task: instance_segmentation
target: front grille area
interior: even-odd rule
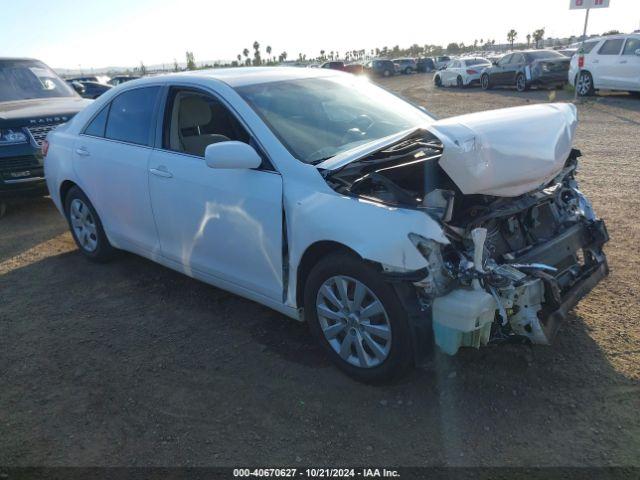
[[[46,124],[34,126],[26,127],[38,146],[42,146],[42,144],[46,137],[49,132],[61,123],[56,123],[54,124]]]
[[[8,172],[25,170],[29,170],[41,166],[37,159],[33,156],[21,156],[19,157],[0,158],[0,172]]]

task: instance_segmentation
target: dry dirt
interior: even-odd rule
[[[612,273],[575,310],[551,347],[508,346],[465,351],[452,359],[441,355],[398,385],[378,387],[357,384],[332,367],[310,337],[307,328],[257,304],[193,280],[135,256],[124,254],[108,265],[95,265],[80,257],[62,219],[48,199],[12,204],[0,227],[0,465],[234,465],[520,465],[640,465],[640,286],[639,277],[640,213],[639,179],[640,100],[626,95],[606,95],[579,107],[581,121],[576,143],[583,152],[580,182],[600,215],[605,218],[612,238],[607,248]],[[571,97],[565,92],[532,91],[522,95],[512,91],[434,90],[431,75],[411,75],[384,80],[385,86],[415,100],[441,117],[475,111]]]

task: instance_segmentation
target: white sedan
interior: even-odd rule
[[[487,59],[475,57],[468,57],[452,60],[443,70],[439,70],[434,76],[434,82],[437,87],[448,86],[455,86],[461,88],[473,85],[480,85],[480,79],[483,69],[492,66],[491,62]]]
[[[607,271],[602,247],[607,234],[573,179],[578,154],[571,146],[577,121],[573,105],[549,104],[474,114],[438,121],[429,113],[360,78],[332,70],[280,68],[215,69],[129,81],[107,92],[70,121],[52,132],[44,146],[46,180],[52,199],[67,220],[80,252],[93,261],[107,261],[117,249],[133,252],[208,283],[258,302],[308,324],[333,361],[344,371],[362,381],[384,381],[403,373],[438,347],[450,355],[462,347],[523,338],[535,343],[548,343],[562,317]]]

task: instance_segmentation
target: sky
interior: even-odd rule
[[[291,60],[303,53],[310,57],[318,56],[320,50],[342,52],[346,50],[431,44],[445,45],[451,42],[473,43],[475,39],[495,39],[497,43],[506,42],[507,31],[512,28],[519,32],[518,39],[524,41],[526,34],[544,26],[546,37],[564,37],[582,34],[584,11],[569,11],[569,0],[390,0],[386,1],[334,0],[309,1],[269,0],[108,0],[32,0],[28,1],[0,0],[0,56],[27,56],[37,58],[55,68],[91,69],[111,66],[130,67],[139,65],[172,64],[174,60],[185,62],[185,50],[193,51],[196,61],[231,60],[257,40],[263,49],[271,45],[275,56],[285,50]],[[610,9],[592,10],[588,33],[600,33],[613,29],[629,32],[640,28],[640,0],[612,0]]]

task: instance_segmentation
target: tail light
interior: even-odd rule
[[[466,73],[470,75],[476,74],[480,73],[476,70],[472,69],[468,69],[467,68]]]
[[[45,157],[46,157],[48,152],[49,147],[49,143],[46,139],[44,140],[43,140],[41,148],[42,156]]]
[[[578,66],[581,70],[584,66],[584,55],[582,54],[580,54],[578,58]]]

